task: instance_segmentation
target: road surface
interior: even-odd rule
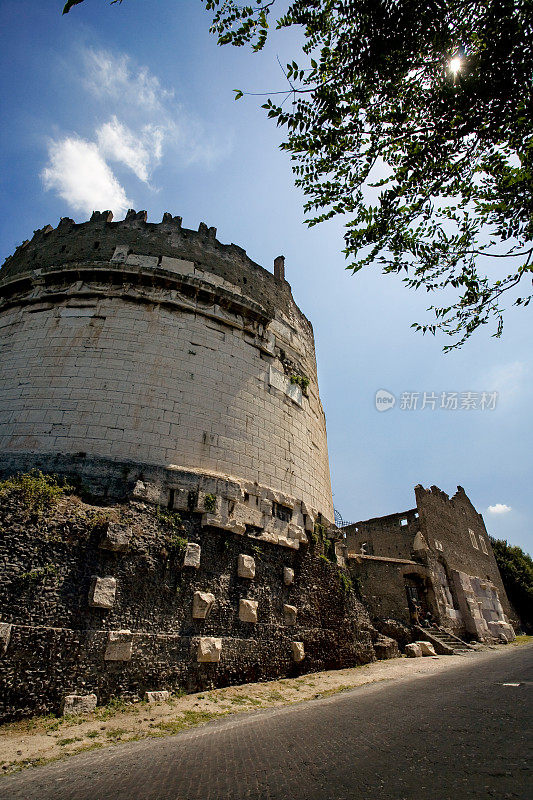
[[[440,674],[374,684],[303,704],[226,718],[171,737],[147,740],[74,756],[66,761],[32,769],[0,779],[0,800],[360,800],[439,800],[533,798],[533,771],[531,761],[533,646],[528,645],[504,651],[475,654]]]

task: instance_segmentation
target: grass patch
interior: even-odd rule
[[[96,708],[95,713],[97,719],[106,720],[118,713],[127,713],[136,710],[135,705],[127,702],[123,699],[119,697],[113,697],[106,705]]]
[[[158,723],[156,727],[165,732],[173,734],[194,726],[200,724],[205,723],[213,719],[224,715],[224,713],[186,710],[179,717],[166,721]]]
[[[527,644],[533,642],[533,635],[518,635],[512,643],[516,645],[520,645]]]
[[[128,733],[128,730],[124,728],[115,728],[113,729],[109,729],[104,733],[108,739],[112,739],[117,740],[121,739],[124,734]]]
[[[56,505],[65,492],[70,492],[74,489],[55,475],[47,475],[38,470],[33,470],[27,473],[14,476],[0,482],[0,498],[6,498],[13,495],[19,498],[24,504],[27,517],[34,516],[39,518]]]
[[[73,738],[69,738],[59,739],[57,742],[58,745],[63,747],[78,741],[82,741],[82,737],[71,737]]]

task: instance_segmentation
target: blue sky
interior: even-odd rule
[[[334,503],[347,521],[405,510],[414,505],[413,485],[437,485],[451,494],[460,483],[484,518],[489,532],[533,552],[531,472],[533,384],[531,364],[531,320],[527,310],[509,310],[502,340],[495,340],[484,329],[459,351],[443,355],[444,340],[413,333],[409,323],[426,319],[427,296],[405,289],[396,276],[382,276],[376,268],[354,276],[345,270],[341,221],[309,229],[303,225],[302,198],[294,186],[288,157],[277,149],[283,135],[265,116],[256,97],[233,102],[233,88],[257,91],[284,88],[276,56],[284,63],[293,59],[298,36],[287,32],[257,56],[242,49],[219,48],[208,30],[210,20],[200,0],[130,0],[111,6],[104,0],[87,0],[62,18],[60,1],[12,0],[0,3],[2,98],[2,213],[0,217],[0,255],[4,258],[35,229],[67,215],[84,222],[93,209],[113,208],[118,219],[127,208],[147,209],[149,221],[159,221],[166,210],[182,216],[185,227],[196,228],[201,220],[217,227],[220,241],[241,244],[253,259],[270,269],[276,255],[286,256],[286,274],[298,304],[315,326],[321,395],[326,413]],[[461,409],[469,391],[480,406],[482,392],[498,393],[496,408]],[[382,388],[396,397],[395,407],[383,413],[376,410],[375,393]],[[458,408],[440,409],[441,393],[458,393]],[[418,393],[416,409],[401,408],[403,393]]]

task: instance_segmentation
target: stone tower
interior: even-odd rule
[[[239,246],[218,243],[215,230],[201,223],[198,231],[182,229],[181,218],[165,214],[160,224],[146,223],[146,212],[129,211],[124,221],[113,222],[111,212],[96,213],[83,225],[63,217],[56,229],[46,225],[8,257],[0,273],[0,468],[5,473],[33,467],[80,476],[87,485],[110,498],[128,490],[171,508],[203,511],[205,524],[298,548],[317,520],[333,520],[333,513],[324,415],[319,397],[312,326],[296,305],[284,276],[283,257],[276,258],[273,275],[252,261]]]

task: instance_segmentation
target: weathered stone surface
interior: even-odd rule
[[[427,641],[420,640],[414,643],[420,647],[422,656],[435,656],[437,655],[433,646],[433,644]]]
[[[100,542],[100,548],[116,552],[127,552],[129,548],[132,533],[130,527],[125,527],[113,522],[106,523],[106,528],[103,536]]]
[[[208,615],[214,605],[215,599],[214,595],[211,593],[196,591],[193,597],[193,602],[192,615],[194,619],[205,619]]]
[[[255,576],[255,562],[254,558],[248,555],[244,554],[239,554],[238,561],[238,576],[242,578],[253,579]]]
[[[414,658],[422,657],[422,651],[419,643],[412,643],[405,646],[405,653],[407,657]]]
[[[284,604],[283,606],[284,618],[285,624],[290,625],[295,625],[297,620],[297,609],[294,605]]]
[[[96,694],[80,695],[71,694],[64,697],[61,706],[61,713],[63,716],[82,715],[93,712],[95,710],[97,703],[97,698]]]
[[[111,577],[102,577],[92,576],[89,594],[89,606],[105,609],[111,609],[115,601],[116,587],[117,583],[115,578]]]
[[[21,574],[32,565],[55,563],[56,571],[18,585],[16,594],[8,582],[0,581],[0,620],[13,622],[10,646],[0,662],[0,720],[57,710],[62,695],[96,693],[100,705],[115,696],[141,694],[147,689],[187,687],[191,692],[254,679],[264,681],[288,676],[295,667],[302,671],[349,667],[374,659],[369,619],[359,600],[340,587],[337,569],[304,548],[296,552],[254,539],[252,551],[248,539],[200,528],[199,514],[183,515],[183,538],[201,545],[201,568],[182,569],[183,552],[165,547],[169,531],[149,502],[138,500],[106,508],[105,514],[120,514],[123,525],[133,531],[130,551],[124,555],[102,550],[91,520],[100,507],[87,506],[81,515],[79,500],[65,498],[66,510],[37,521],[25,521],[23,504],[14,496],[0,503],[0,526],[11,534],[0,538],[0,562],[12,565],[13,574]],[[89,566],[94,575],[115,577],[117,588],[114,607],[107,611],[87,606]],[[109,631],[132,630],[132,660],[104,660]],[[198,636],[222,637],[221,667],[197,662]],[[211,592],[217,599],[207,619],[191,620],[194,591]],[[258,565],[254,582],[236,577],[238,555],[249,551]],[[240,598],[258,601],[258,624],[239,621]],[[162,481],[167,475],[143,467],[143,481],[155,483],[160,474],[161,497],[166,505],[170,499]],[[283,626],[283,601],[299,608],[296,626]],[[305,658],[300,666],[292,661],[292,640],[305,642]],[[209,491],[223,496],[234,489],[232,482],[219,480]],[[171,475],[172,485],[195,486],[190,476],[175,471]],[[283,579],[285,566],[293,569],[299,579],[286,588]],[[65,519],[74,519],[76,536],[65,536]],[[49,471],[61,474],[62,462],[56,461]],[[24,521],[9,528],[9,517]],[[102,481],[107,480],[106,465],[102,465]],[[46,656],[46,672],[43,668],[43,652]]]
[[[294,662],[298,663],[302,661],[305,657],[304,643],[300,641],[293,641],[292,644],[292,653]]]
[[[222,650],[222,638],[208,637],[201,637],[198,644],[197,656],[198,662],[205,663],[215,663],[221,660],[220,659]]]
[[[294,571],[293,569],[288,567],[284,567],[284,584],[287,585],[292,585],[294,581]]]
[[[104,657],[105,661],[131,661],[133,645],[133,633],[129,630],[120,630],[118,631],[109,631],[107,645]]]
[[[0,657],[6,654],[9,644],[11,636],[12,629],[12,625],[9,623],[0,623]]]
[[[201,547],[198,543],[188,542],[187,545],[183,563],[183,567],[192,567],[197,569],[200,567],[201,551]]]
[[[396,640],[392,638],[381,635],[373,642],[375,652],[378,659],[383,660],[398,657],[399,653],[398,644]]]
[[[239,619],[244,622],[257,623],[257,617],[258,601],[256,601],[245,599],[240,599],[239,606]]]
[[[165,690],[157,690],[155,691],[149,691],[145,692],[145,698],[146,702],[150,703],[163,702],[169,700],[170,696],[169,691]]]

